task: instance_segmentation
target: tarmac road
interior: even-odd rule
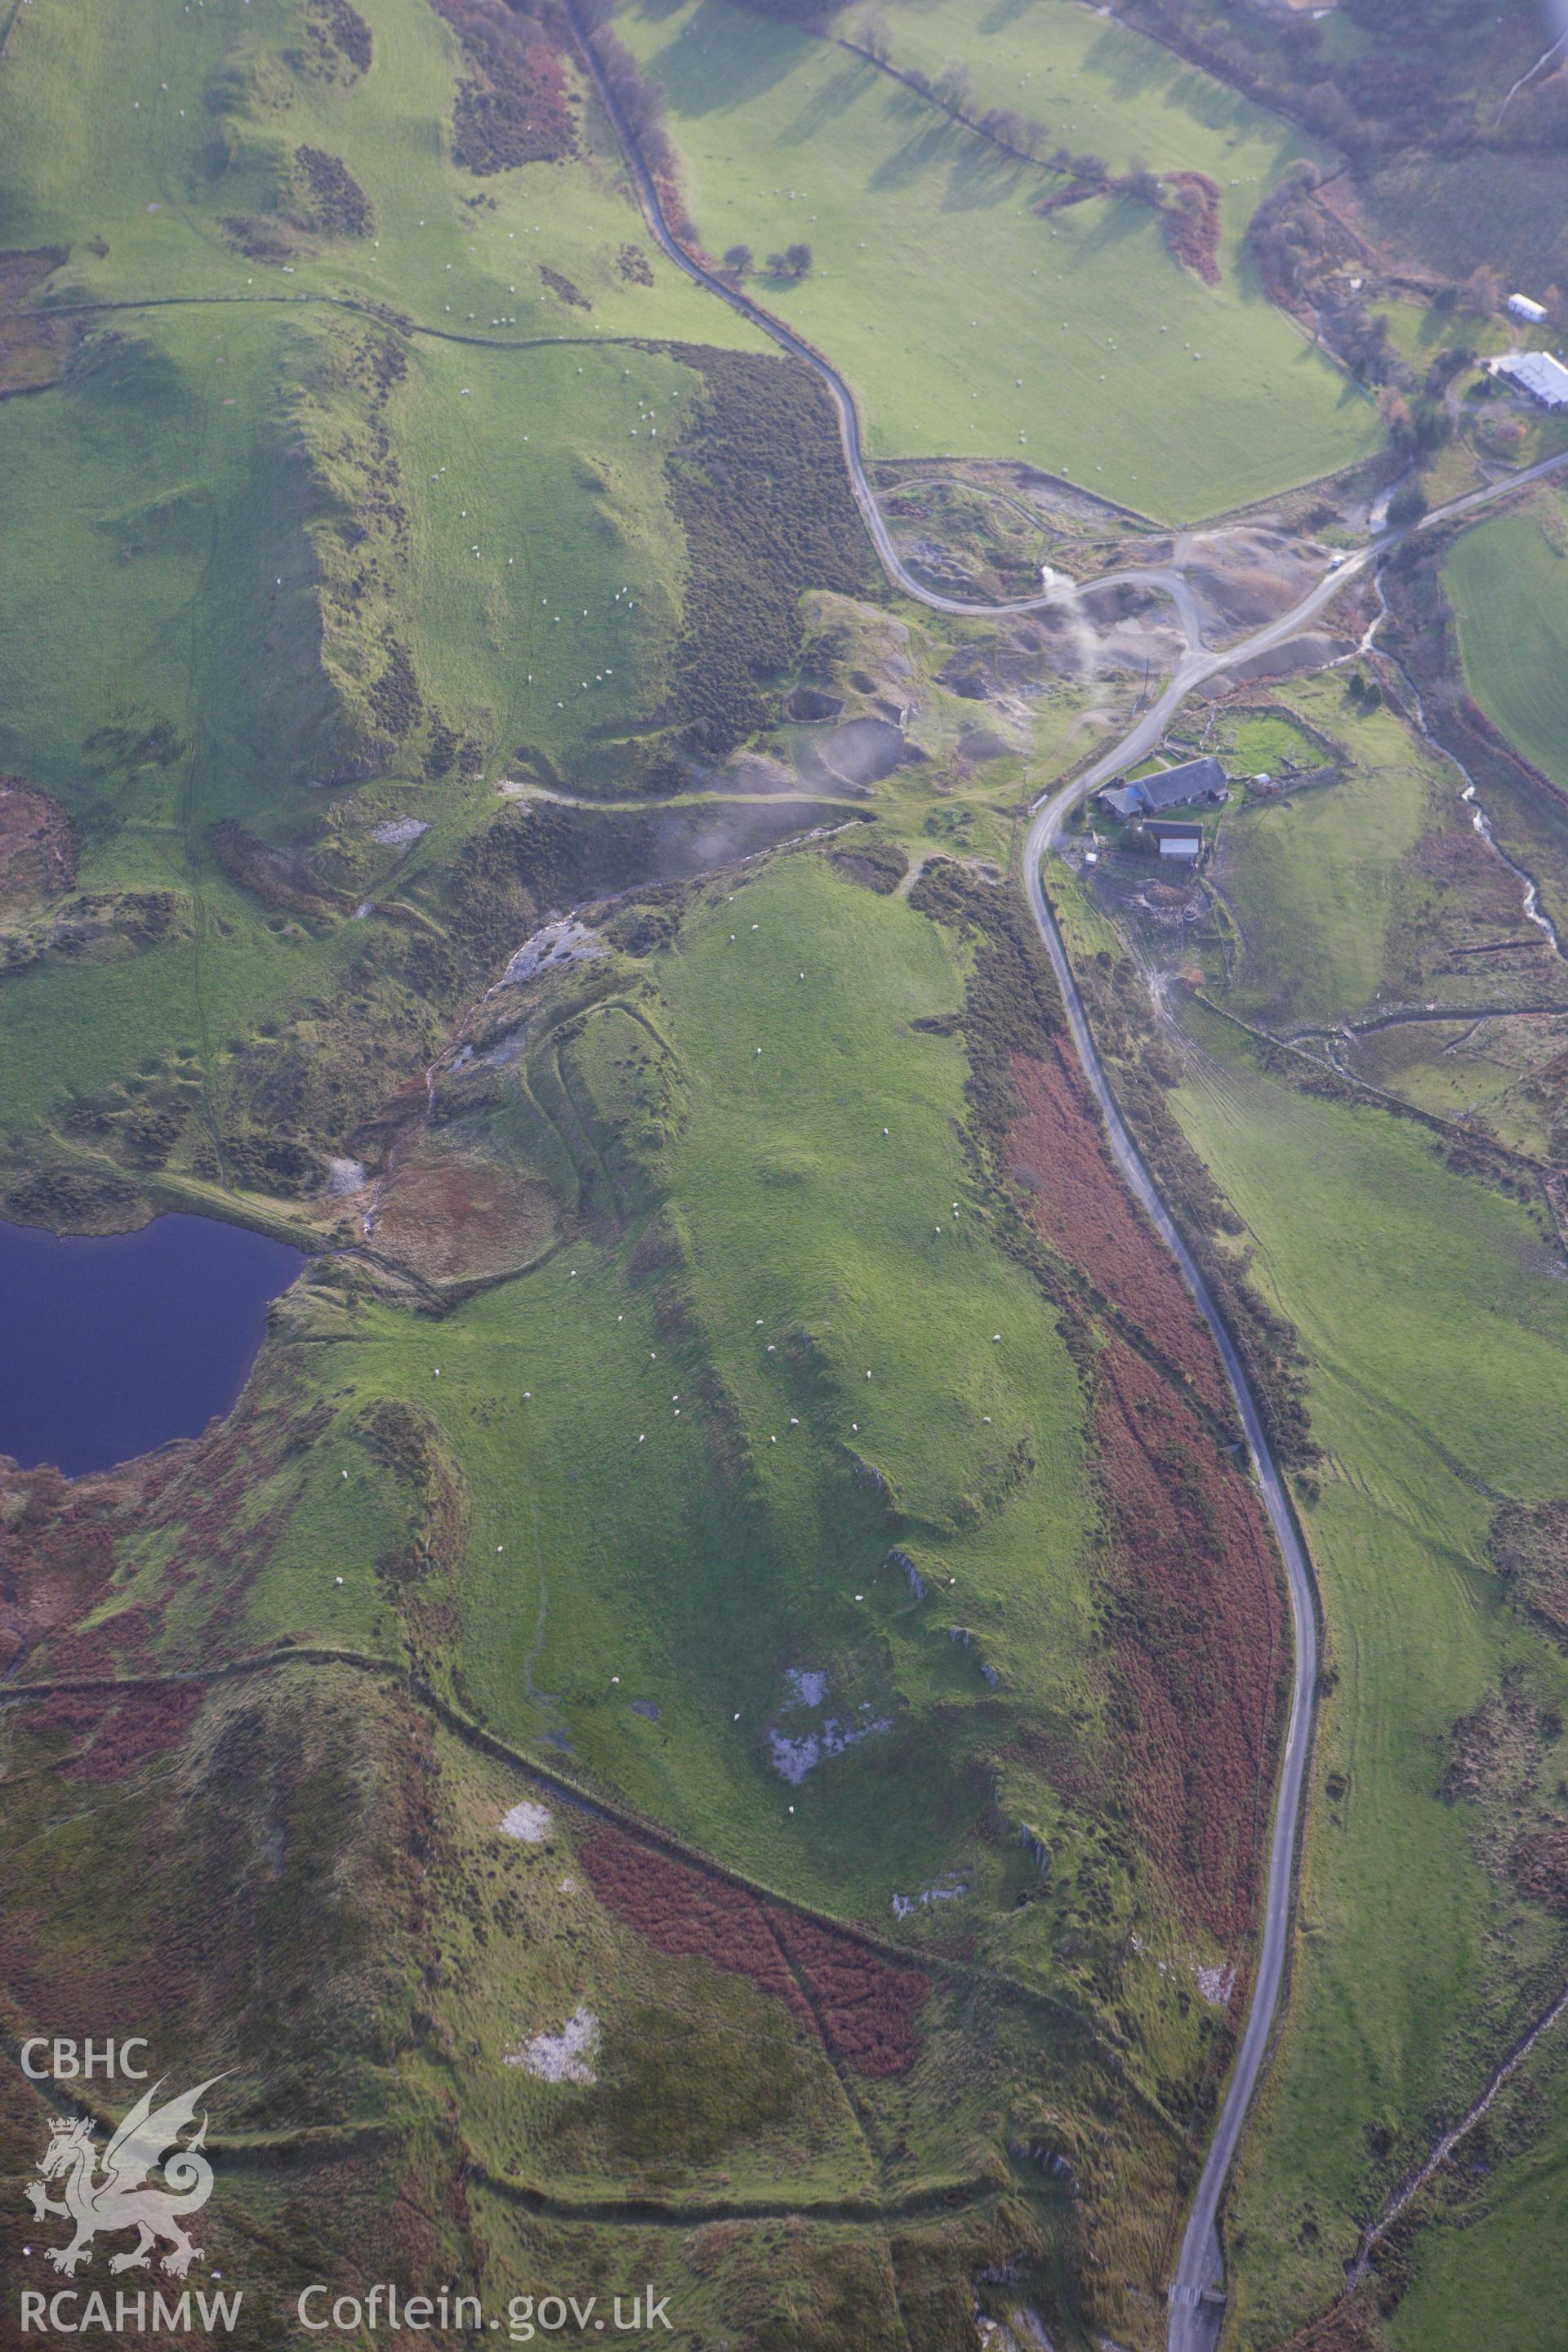
[[[1317,1629],[1310,1572],[1246,1370],[1206,1284],[1150,1176],[1116,1104],[1090,1034],[1075,977],[1044,888],[1041,865],[1071,806],[1129,757],[1125,743],[1078,782],[1042,804],[1027,836],[1025,868],[1026,890],[1058,982],[1080,1066],[1101,1107],[1113,1154],[1130,1187],[1173,1254],[1194,1299],[1214,1336],[1246,1430],[1256,1477],[1285,1562],[1292,1622],[1294,1659],[1290,1703],[1276,1798],[1263,1928],[1247,2022],[1192,2205],[1170,2291],[1169,2352],[1213,2352],[1224,2311],[1224,2268],[1217,2231],[1218,2208],[1270,2039],[1289,1949],[1295,1843],[1310,1748],[1317,1662]]]

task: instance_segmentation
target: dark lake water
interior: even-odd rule
[[[263,1338],[267,1304],[286,1287],[305,1260],[300,1253],[275,1240],[217,1220],[172,1213],[131,1234],[61,1238],[41,1230],[0,1223],[0,1451],[28,1467],[49,1462],[69,1475],[109,1467],[177,1437],[194,1436],[233,1406]]]

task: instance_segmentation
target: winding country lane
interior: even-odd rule
[[[1193,2201],[1170,2290],[1169,2352],[1213,2352],[1225,2308],[1224,2269],[1217,2223],[1224,2191],[1271,2039],[1289,1954],[1296,1840],[1304,1798],[1314,1710],[1317,1635],[1311,1572],[1244,1367],[1208,1287],[1152,1181],[1117,1106],[1090,1033],[1067,950],[1044,887],[1043,867],[1070,811],[1100,785],[1155,748],[1177,709],[1199,684],[1288,641],[1329,605],[1347,583],[1416,531],[1473,512],[1568,463],[1565,453],[1436,509],[1411,531],[1387,531],[1329,573],[1289,613],[1220,654],[1190,651],[1160,697],[1131,730],[1069,784],[1037,799],[1023,859],[1026,891],[1061,991],[1080,1066],[1101,1108],[1113,1153],[1127,1182],[1171,1248],[1196,1305],[1213,1333],[1245,1425],[1257,1480],[1285,1561],[1294,1636],[1292,1691],[1277,1791],[1263,1927],[1247,2021]]]
[[[1287,614],[1218,653],[1205,650],[1192,592],[1180,573],[1167,567],[1111,573],[1091,586],[1124,580],[1162,589],[1173,597],[1189,649],[1162,692],[1137,722],[1074,781],[1036,801],[1023,863],[1026,892],[1058,982],[1079,1063],[1100,1105],[1116,1161],[1131,1189],[1171,1250],[1216,1344],[1247,1433],[1255,1475],[1283,1558],[1292,1619],[1294,1659],[1291,1696],[1276,1797],[1263,1925],[1247,2024],[1193,2200],[1171,2286],[1168,2352],[1214,2352],[1223,2320],[1226,2287],[1217,2222],[1224,2192],[1273,2033],[1289,1951],[1296,1845],[1311,1741],[1317,1668],[1317,1624],[1310,1566],[1244,1366],[1226,1324],[1122,1118],[1093,1041],[1066,947],[1044,887],[1043,867],[1069,812],[1094,791],[1155,749],[1177,710],[1202,683],[1299,635],[1355,578],[1415,533],[1484,509],[1568,464],[1568,451],[1450,502],[1407,529],[1385,530],[1329,571]],[[588,71],[616,133],[650,233],[675,265],[814,372],[834,402],[854,497],[889,582],[924,607],[952,614],[989,616],[1042,608],[1078,593],[1063,587],[1001,604],[950,599],[924,586],[903,566],[865,470],[858,413],[847,383],[816,347],[681,247],[668,225],[658,188],[600,68],[572,0],[563,0]]]
[[[1100,1104],[1114,1156],[1126,1181],[1176,1258],[1184,1278],[1215,1339],[1243,1421],[1259,1489],[1284,1559],[1292,1620],[1294,1661],[1291,1694],[1276,1799],[1263,1925],[1247,2023],[1192,2204],[1170,2293],[1169,2352],[1208,2352],[1217,2340],[1224,2307],[1224,2269],[1217,2228],[1219,2206],[1271,2036],[1289,1950],[1295,1845],[1310,1748],[1317,1664],[1317,1631],[1310,1570],[1245,1369],[1207,1285],[1156,1188],[1119,1110],[1091,1036],[1080,993],[1043,883],[1043,862],[1068,811],[1093,783],[1080,780],[1041,805],[1026,841],[1025,879],[1029,902],[1057,976],[1079,1062]],[[1110,772],[1123,756],[1119,752],[1089,772]]]

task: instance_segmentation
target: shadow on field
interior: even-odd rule
[[[863,59],[847,58],[840,60],[824,86],[800,108],[784,135],[804,141],[813,138],[820,131],[837,125],[862,98],[872,94],[883,79],[875,67]]]
[[[1021,16],[1030,13],[1035,5],[1035,0],[998,0],[998,4],[979,22],[978,30],[983,35],[991,35],[1005,29]]]
[[[1250,129],[1258,118],[1247,101],[1196,69],[1180,64],[1162,50],[1107,32],[1096,39],[1085,55],[1085,67],[1102,76],[1116,98],[1124,100],[1149,95],[1160,97],[1175,116],[1184,116],[1210,131]]]
[[[664,85],[672,116],[696,118],[744,104],[769,93],[793,71],[807,37],[789,27],[734,8],[722,0],[705,0],[682,31],[647,62],[649,74]],[[646,5],[644,13],[659,20]]]
[[[929,123],[880,163],[867,183],[873,191],[908,188],[948,163],[956,166],[971,136],[944,118]]]
[[[971,141],[954,163],[940,208],[945,213],[994,206],[1011,202],[1023,190],[1037,187],[1041,176],[1037,166],[1018,163],[994,147]]]
[[[1149,207],[1126,200],[1116,200],[1102,204],[1093,204],[1079,209],[1093,215],[1091,226],[1079,243],[1069,266],[1069,274],[1100,262],[1107,253],[1146,232],[1157,236],[1158,226]]]

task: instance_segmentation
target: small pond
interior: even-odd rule
[[[268,1302],[286,1287],[305,1261],[300,1251],[233,1223],[171,1213],[133,1233],[100,1237],[58,1236],[39,1229],[0,1223],[0,1451],[28,1467],[49,1462],[69,1475],[106,1468],[179,1437],[193,1437],[232,1408],[260,1346]]]

